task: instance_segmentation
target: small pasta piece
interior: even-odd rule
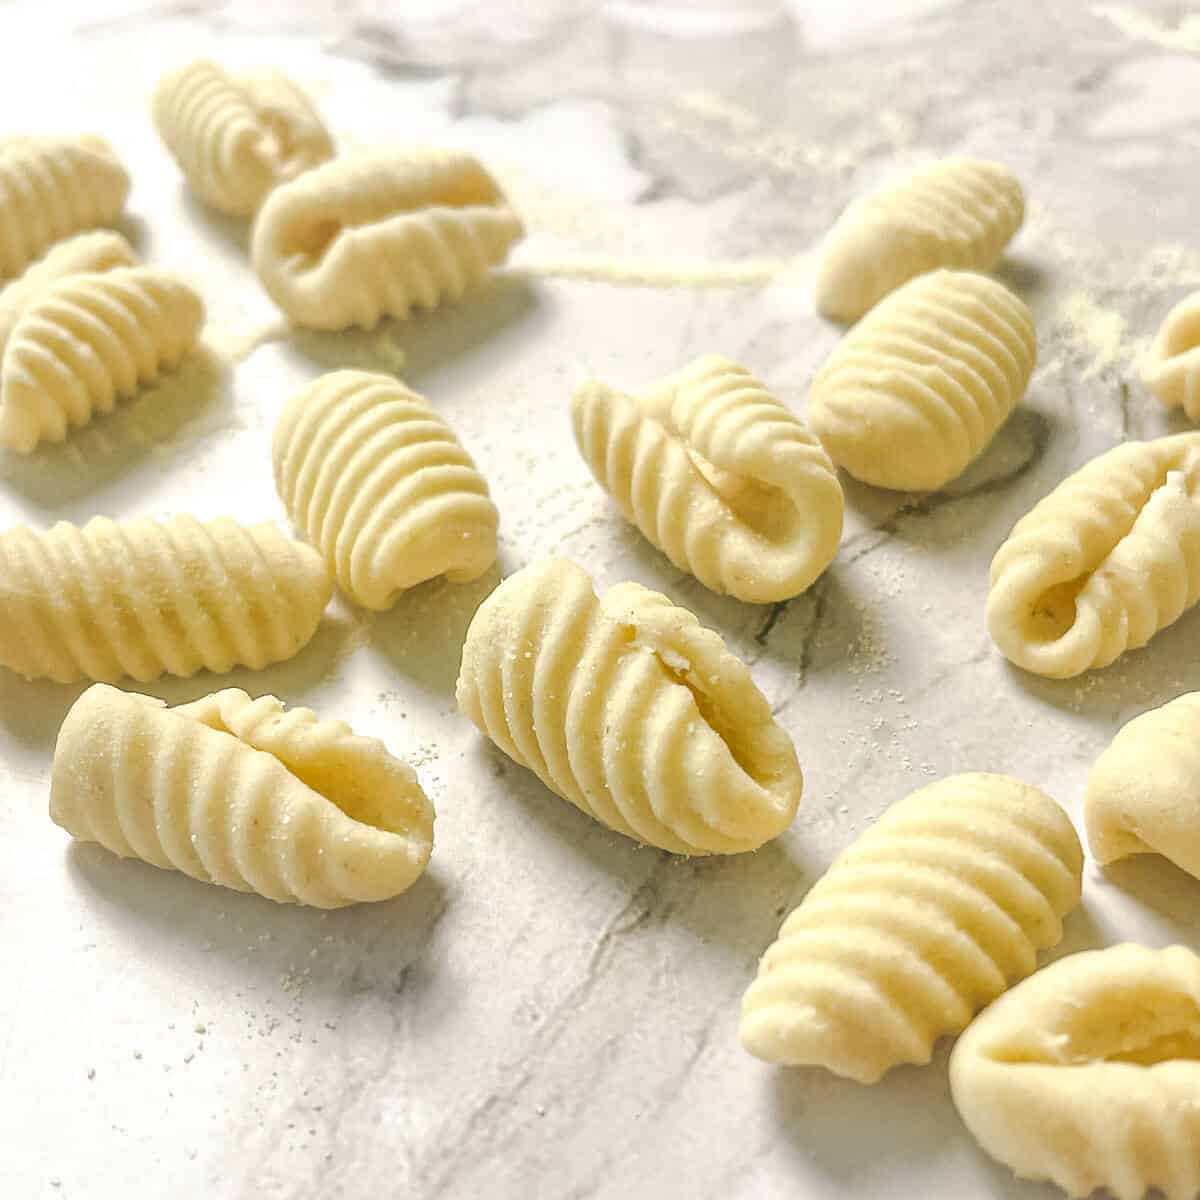
[[[306,545],[287,539],[270,522],[247,527],[224,517],[202,523],[186,515],[159,522],[145,517],[119,522],[97,517],[80,527],[62,521],[42,535],[20,525],[0,534],[0,665],[29,679],[45,678],[64,683],[85,679],[112,682],[126,675],[144,683],[165,674],[188,677],[202,669],[223,673],[238,665],[259,669],[294,656],[312,637],[332,592],[332,582],[318,553]]]
[[[81,230],[114,223],[122,211],[130,188],[130,177],[108,144],[98,137],[84,136],[73,138],[43,137],[18,137],[0,141],[0,277],[18,275],[53,244]]]
[[[828,318],[846,322],[857,320],[882,298],[914,277],[940,267],[990,271],[1024,220],[1024,195],[1018,178],[1002,164],[964,158],[950,158],[916,172],[901,181],[854,202],[842,215],[827,238],[815,290],[816,307]]]
[[[945,777],[895,804],[839,856],[784,923],[744,997],[740,1031],[741,1044],[754,1056],[775,1064],[820,1066],[861,1083],[874,1083],[899,1063],[929,1063],[937,1039],[961,1032],[979,1010],[1035,969],[1037,952],[1060,941],[1063,917],[1080,902],[1083,852],[1064,811],[1044,793],[1016,779],[987,773]]]
[[[614,499],[624,516],[675,564],[715,591],[760,604],[793,597],[808,588],[836,555],[842,530],[843,496],[832,462],[806,427],[745,368],[719,355],[702,357],[636,398],[591,381],[577,390],[571,406],[576,443],[596,480]]]
[[[807,418],[832,460],[856,478],[874,486],[904,490],[937,490],[958,476],[987,446],[1023,396],[1036,361],[1037,345],[1033,318],[1024,302],[999,283],[979,274],[937,270],[901,287],[844,337],[812,382]]]
[[[255,226],[252,249],[253,265],[266,291],[293,323],[317,329],[338,330],[353,326],[373,327],[385,316],[405,318],[413,307],[432,309],[446,300],[456,300],[485,281],[490,267],[501,263],[524,229],[494,179],[473,156],[449,151],[390,151],[336,160],[276,190],[264,205]]]
[[[1200,501],[1193,492],[1200,487],[1200,433],[1188,433],[1151,441],[1126,443],[1092,460],[1039,502],[1014,528],[993,559],[986,621],[992,639],[1009,660],[1032,673],[1053,678],[1069,678],[1090,669],[1108,666],[1127,650],[1141,647],[1200,600]]]
[[[548,788],[606,826],[633,839],[676,853],[694,855],[751,851],[784,831],[793,819],[802,792],[802,775],[789,737],[774,720],[747,667],[727,650],[720,637],[664,596],[631,582],[617,585],[598,600],[586,572],[566,559],[552,558],[523,569],[504,582],[482,605],[468,629],[457,690],[459,709],[511,759],[535,772]]]
[[[453,583],[474,580],[486,572],[496,560],[498,515],[483,478],[447,423],[418,395],[388,376],[345,369],[321,377],[292,397],[284,409],[273,433],[273,458],[276,487],[292,520],[321,552],[345,593],[370,610],[390,608],[399,592],[442,574]]]
[[[217,210],[236,215],[252,215],[272,188],[334,157],[334,145],[314,107],[303,92],[282,75],[238,78],[228,75],[212,61],[197,60],[163,77],[154,95],[153,114],[158,133],[198,197]]]
[[[73,705],[60,730],[53,762],[49,816],[75,838],[99,843],[111,852],[238,891],[256,893],[277,902],[299,903],[326,909],[391,898],[407,890],[424,871],[432,850],[434,812],[411,768],[389,754],[380,740],[356,735],[343,721],[321,720],[308,708],[287,709],[273,695],[252,699],[239,689],[224,690],[172,709],[159,700],[96,683]]]
[[[1141,374],[1144,383],[1168,409],[1182,408],[1189,420],[1200,421],[1200,291],[1192,293],[1174,306],[1166,316],[1142,365]]]
[[[144,267],[121,267],[102,273],[75,275],[52,284],[25,309],[14,328],[6,349],[0,392],[0,445],[28,454],[41,442],[63,442],[70,429],[90,423],[96,415],[112,412],[119,398],[126,398],[157,379],[162,370],[174,369],[196,344],[205,314],[203,302],[188,286],[164,272]]]
[[[1073,1197],[1086,1197],[1102,1187],[1117,1200],[1139,1200],[1156,1187],[1166,1200],[1196,1200],[1200,1185],[1200,958],[1182,945],[1155,951],[1132,943],[1070,955],[1046,967],[995,1002],[960,1038],[950,1058],[950,1091],[959,1114],[983,1150],[1025,1180],[1050,1180]]]

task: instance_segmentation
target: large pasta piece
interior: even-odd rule
[[[203,523],[181,515],[162,522],[142,517],[117,523],[97,516],[81,528],[62,521],[42,535],[18,525],[0,535],[0,664],[25,677],[71,682],[81,679],[113,681],[127,675],[144,682],[165,674],[189,676],[202,669],[223,673],[239,665],[257,669],[293,656],[314,635],[333,586],[319,553],[285,537],[269,522],[247,527],[223,517]]]
[[[1181,408],[1191,421],[1200,421],[1200,290],[1186,297],[1173,307],[1164,319],[1141,368],[1143,382],[1153,391],[1168,409]]]
[[[252,215],[272,188],[332,158],[334,145],[318,114],[303,92],[283,76],[233,77],[209,60],[198,60],[166,75],[157,87],[152,108],[157,130],[191,187],[204,202],[219,210],[236,215]]]
[[[1052,1181],[1072,1196],[1085,1198],[1101,1187],[1118,1200],[1139,1200],[1156,1187],[1167,1200],[1195,1200],[1200,1188],[1200,958],[1182,945],[1159,950],[1127,944],[1070,955],[1043,969],[998,1000],[961,1036],[950,1059],[950,1082],[955,1108],[984,1150],[1024,1179]]]
[[[113,223],[119,217],[130,189],[130,177],[108,144],[98,137],[83,136],[74,138],[22,137],[0,140],[0,277],[17,275],[56,242],[84,229]]]
[[[841,216],[826,241],[815,290],[816,307],[826,316],[839,321],[855,321],[886,295],[914,277],[940,267],[987,271],[995,264],[1024,219],[1024,199],[1020,182],[1009,169],[997,163],[963,158],[950,158],[918,171],[903,180],[854,202]]]
[[[496,182],[474,157],[451,151],[391,151],[335,160],[276,190],[264,205],[255,226],[252,250],[254,267],[267,293],[295,324],[335,331],[351,326],[373,327],[383,316],[405,317],[413,307],[432,308],[447,300],[456,300],[485,281],[489,268],[502,262],[524,228]]]
[[[138,388],[157,379],[161,371],[175,368],[196,343],[205,315],[204,303],[192,289],[174,277],[152,268],[130,267],[68,277],[51,285],[25,309],[14,328],[6,349],[0,392],[0,445],[29,454],[41,441],[63,442],[71,428],[87,425],[98,414],[112,412],[119,398],[132,396]]]
[[[1200,456],[1200,433],[1188,433],[1152,441],[1125,443],[1091,461],[1064,481],[1017,523],[992,560],[986,624],[994,641],[1010,662],[1039,675],[1062,679],[1110,664],[1127,650],[1141,647],[1200,599]]]
[[[1082,849],[1066,813],[1044,793],[1015,779],[999,775],[967,774],[948,777],[917,791],[896,804],[845,850],[785,921],[744,998],[740,1031],[742,1045],[755,1056],[773,1063],[819,1066],[862,1083],[874,1083],[896,1064],[929,1062],[937,1038],[959,1033],[986,1004],[1035,969],[1037,951],[1056,944],[1062,933],[1062,919],[1081,899]]]
[[[388,376],[345,369],[317,379],[289,400],[274,431],[273,454],[276,487],[291,517],[323,555],[343,590],[356,601],[376,611],[390,607],[399,591],[444,574],[452,583],[478,579],[496,560],[498,515],[482,475],[447,423],[420,396]]]
[[[97,842],[112,852],[242,892],[328,909],[394,897],[409,888],[425,869],[432,850],[434,812],[411,768],[390,755],[379,740],[355,735],[343,721],[320,720],[306,708],[287,709],[272,695],[254,699],[234,688],[170,709],[159,700],[96,684],[83,694],[67,715],[56,743],[51,784],[50,817],[77,839]]]
[[[716,355],[703,357],[635,398],[593,381],[577,390],[571,407],[576,441],[592,473],[629,520],[680,569],[690,572],[712,590],[758,604],[786,599],[805,591],[837,553],[843,518],[843,495],[832,462],[806,427],[743,366]]]
[[[1024,302],[995,280],[969,272],[937,271],[914,280],[891,295],[844,337],[813,380],[806,417],[833,461],[859,480],[880,487],[907,490],[934,490],[953,480],[984,450],[1023,396],[1036,361],[1037,345],[1033,317]]]
[[[619,584],[597,600],[586,572],[566,559],[552,558],[524,569],[506,580],[480,607],[467,633],[457,691],[459,708],[514,761],[534,771],[547,787],[604,825],[641,842],[684,855],[751,851],[785,830],[793,819],[802,790],[802,776],[790,738],[772,717],[746,666],[688,611],[634,582]]]

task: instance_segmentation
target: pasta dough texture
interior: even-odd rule
[[[154,381],[163,369],[173,369],[196,343],[205,313],[203,302],[188,286],[153,268],[133,267],[69,277],[52,285],[24,311],[13,330],[6,349],[0,395],[0,445],[28,454],[42,441],[62,442],[71,428],[86,425],[98,414],[112,412],[118,398],[131,396],[142,385]]]
[[[293,322],[316,329],[337,330],[352,326],[373,327],[383,316],[406,317],[412,307],[433,308],[446,300],[456,300],[485,281],[490,267],[502,262],[524,229],[494,179],[473,157],[453,151],[392,151],[336,160],[276,190],[264,205],[255,226],[252,251],[254,267],[267,293]]]
[[[50,817],[77,839],[97,842],[120,857],[131,857],[211,883],[275,900],[329,908],[392,898],[409,888],[426,868],[432,849],[434,813],[411,768],[390,755],[379,740],[355,735],[343,721],[320,720],[306,708],[287,709],[272,695],[254,699],[234,688],[170,709],[159,700],[97,684],[87,690],[71,709],[61,729],[53,760]]]
[[[1168,409],[1182,408],[1189,420],[1200,421],[1200,290],[1188,296],[1173,307],[1164,320],[1142,366],[1142,379],[1146,386],[1153,391]]]
[[[459,708],[512,759],[535,772],[548,788],[606,826],[639,841],[684,855],[751,851],[785,830],[793,818],[802,792],[802,776],[790,738],[774,720],[747,667],[688,611],[633,582],[616,585],[598,600],[586,572],[566,559],[552,558],[526,568],[506,580],[481,606],[468,630],[457,691]]]
[[[1200,958],[1181,945],[1159,950],[1127,944],[1070,955],[1048,966],[998,1000],[961,1037],[950,1058],[950,1089],[958,1112],[984,1150],[1024,1179],[1050,1180],[1073,1196],[1083,1197],[1102,1187],[1119,1200],[1139,1200],[1156,1186],[1167,1200],[1196,1200],[1200,1184]]]
[[[910,282],[889,297],[843,338],[814,379],[809,397],[808,422],[834,461],[860,481],[881,487],[905,490],[936,490],[957,477],[984,450],[1023,396],[1036,361],[1037,345],[1032,314],[1021,300],[993,279],[965,272],[937,271]]]
[[[1153,441],[1125,443],[1093,460],[1063,482],[1018,522],[993,559],[986,618],[991,637],[1010,662],[1039,675],[1062,679],[1110,664],[1127,650],[1141,647],[1200,599],[1200,500],[1192,493],[1200,484],[1200,434],[1187,433]]]
[[[238,665],[259,669],[292,656],[313,637],[332,590],[332,582],[318,553],[285,537],[269,522],[246,528],[225,517],[203,523],[181,515],[162,522],[142,517],[118,523],[97,516],[81,528],[62,521],[40,536],[20,525],[0,534],[0,664],[27,678],[46,678],[65,683],[83,679],[113,681],[127,675],[144,682],[166,674],[189,676],[202,669],[223,673]]]
[[[82,230],[113,223],[121,213],[130,188],[130,177],[108,144],[98,137],[83,136],[75,138],[23,137],[0,140],[0,277],[18,275],[54,243]]]
[[[992,162],[952,157],[918,171],[898,183],[856,201],[842,215],[827,238],[815,290],[816,305],[823,315],[838,321],[855,321],[886,295],[914,277],[942,267],[987,271],[996,263],[1024,220],[1024,199],[1020,182],[1007,167]]]
[[[586,383],[573,396],[572,415],[577,444],[592,473],[629,520],[678,567],[692,574],[710,589],[752,602],[765,603],[790,598],[807,589],[837,553],[842,528],[843,496],[833,465],[814,437],[747,369],[721,356],[705,356],[637,397],[625,395],[597,382]]]
[[[447,423],[419,396],[388,376],[347,369],[321,377],[292,398],[284,409],[274,432],[273,455],[276,486],[291,517],[323,555],[343,590],[357,602],[377,611],[391,607],[399,591],[444,574],[452,583],[478,579],[496,560],[498,515],[483,478]]]
[[[968,774],[944,778],[897,803],[845,850],[786,920],[744,998],[740,1034],[743,1047],[762,1060],[791,1065],[816,1065],[863,1083],[874,1083],[899,1063],[928,1063],[938,1037],[959,1033],[979,1010],[1036,967],[1036,951],[1054,945],[1062,935],[1062,919],[1081,899],[1082,849],[1067,815],[1047,795],[1015,779],[998,775]]]
[[[154,96],[153,113],[159,135],[182,170],[189,185],[204,202],[221,211],[237,215],[254,214],[271,188],[331,159],[335,146],[309,99],[283,75],[234,78],[210,60],[198,60],[163,77]]]

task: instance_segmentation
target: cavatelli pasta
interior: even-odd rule
[[[836,555],[842,529],[843,497],[832,463],[813,435],[746,368],[715,354],[701,358],[637,397],[619,393],[598,382],[587,383],[573,396],[572,413],[576,442],[592,473],[629,520],[678,567],[691,573],[709,588],[751,602],[773,602],[797,595],[809,586]]]
[[[246,527],[224,517],[204,523],[184,515],[160,522],[143,517],[118,523],[97,516],[81,528],[62,521],[42,535],[18,525],[0,535],[0,665],[25,677],[70,682],[81,679],[112,681],[127,675],[144,682],[166,674],[189,676],[202,669],[223,673],[238,665],[259,669],[292,656],[314,636],[333,584],[317,551],[286,538],[270,523]]]
[[[88,689],[70,710],[59,734],[53,764],[50,817],[77,839],[97,842],[112,852],[240,891],[323,908],[387,899],[405,891],[424,871],[432,849],[434,813],[411,768],[390,755],[379,740],[355,735],[344,722],[321,720],[304,707],[288,710],[272,695],[253,699],[240,690],[224,690],[179,707],[167,708],[161,701],[98,684]]]
[[[286,405],[274,432],[273,457],[276,485],[291,518],[323,555],[345,593],[366,607],[378,610],[389,608],[399,591],[444,574],[452,583],[474,580],[495,563],[498,515],[482,476],[448,425],[420,396],[388,376],[346,369],[323,376],[294,396]]]
[[[1036,953],[1061,939],[1062,919],[1081,899],[1082,850],[1068,817],[1051,798],[1014,778],[968,773],[946,778],[913,793],[891,808],[840,855],[784,923],[744,998],[740,1032],[743,1047],[762,1060],[791,1065],[817,1065],[863,1083],[873,1083],[898,1063],[928,1063],[938,1037],[960,1032],[979,1010],[1036,967]]]
[[[1164,319],[1142,366],[1142,380],[1158,397],[1168,409],[1181,408],[1191,421],[1200,421],[1200,290],[1186,297],[1173,307]]]

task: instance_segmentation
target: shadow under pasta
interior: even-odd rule
[[[190,220],[202,227],[207,232],[237,250],[243,256],[249,256],[252,223],[249,218],[221,212],[199,200],[185,182],[180,181],[181,204]]]

